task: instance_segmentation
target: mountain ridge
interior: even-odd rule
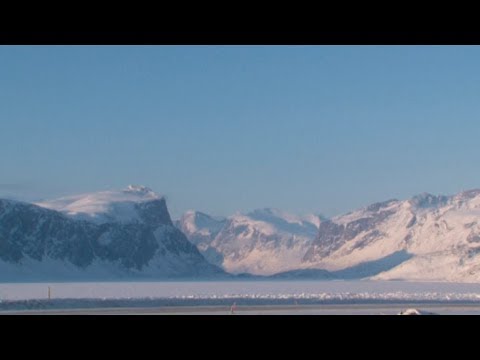
[[[115,202],[127,205],[130,218],[123,216],[118,220],[118,207],[95,207],[96,211],[86,216],[66,210],[62,212],[34,204],[9,200],[0,200],[0,270],[0,279],[7,281],[18,279],[22,280],[84,278],[189,278],[223,275],[223,271],[206,261],[194,245],[189,242],[183,233],[173,226],[164,198],[150,195],[150,199],[138,202],[133,199],[127,200],[123,198]]]
[[[318,273],[320,278],[353,276],[352,269],[359,269],[371,279],[394,280],[456,281],[467,282],[480,280],[480,248],[480,189],[472,189],[448,196],[422,193],[405,200],[392,199],[368,205],[348,213],[319,221],[317,233],[312,237],[298,241],[296,232],[291,228],[287,231],[274,226],[264,217],[260,219],[253,216],[257,211],[246,214],[231,216],[214,237],[203,243],[204,251],[215,252],[217,263],[225,269],[236,273],[249,272],[258,275],[280,277],[290,273],[293,278],[301,276],[302,272],[312,274]],[[376,273],[367,270],[375,264]],[[187,238],[196,235],[186,231]],[[274,242],[281,237],[284,241]],[[279,251],[284,244],[288,245]]]
[[[447,196],[423,193],[404,200],[392,199],[371,204],[342,215],[328,219],[319,215],[298,216],[276,209],[264,208],[225,217],[214,217],[202,212],[188,211],[177,221],[172,221],[164,197],[143,186],[130,186],[123,190],[81,194],[32,204],[17,200],[0,199],[0,280],[5,281],[24,279],[146,278],[157,279],[180,278],[203,278],[229,276],[220,267],[240,278],[272,278],[276,279],[319,278],[323,279],[362,278],[389,280],[410,280],[475,282],[480,280],[480,189],[474,189]]]
[[[275,209],[265,208],[254,210],[245,214],[237,213],[228,217],[215,219],[204,213],[192,211],[185,213],[175,224],[199,249],[210,262],[223,267],[226,271],[238,274],[247,272],[257,275],[271,275],[281,271],[294,270],[309,243],[314,239],[318,229],[318,225],[324,218],[318,215],[297,216]]]

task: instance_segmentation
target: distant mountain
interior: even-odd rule
[[[31,204],[7,200],[0,200],[0,281],[49,280],[150,278],[154,279],[175,278],[204,278],[223,274],[222,270],[206,261],[200,253],[172,223],[164,198],[145,187],[131,186],[122,191],[109,191],[73,196],[36,204]]]
[[[319,225],[324,219],[319,216],[311,215],[300,217],[274,209],[260,209],[246,214],[236,214],[227,218],[214,218],[201,212],[191,211],[184,214],[176,224],[199,249],[207,259],[214,264],[221,266],[228,272],[239,273],[247,272],[252,274],[265,275],[296,269],[301,266],[303,257],[317,235]]]
[[[207,278],[225,276],[224,270],[237,274],[237,278],[253,279],[268,276],[278,279],[354,279],[358,278],[472,282],[480,281],[480,189],[467,191],[452,196],[421,194],[407,200],[390,200],[373,204],[347,214],[328,219],[316,215],[298,216],[273,209],[261,209],[220,219],[194,210],[187,212],[173,225],[164,198],[143,186],[130,186],[125,190],[100,192],[67,197],[33,204],[9,200],[0,200],[0,281],[115,279],[144,278],[156,279],[177,278]]]
[[[451,196],[437,196],[425,193],[404,201],[392,200],[374,204],[345,215],[320,223],[317,239],[309,247],[302,260],[302,268],[319,268],[338,273],[342,271],[352,275],[352,270],[363,264],[376,264],[375,272],[367,271],[365,277],[389,280],[395,279],[475,282],[480,280],[480,190],[470,190]]]
[[[237,214],[224,219],[214,219],[207,215],[192,211],[185,214],[176,224],[199,248],[208,260],[234,273],[250,273],[260,275],[270,275],[279,279],[315,278],[320,279],[358,279],[363,278],[392,280],[396,279],[414,280],[473,282],[480,281],[480,189],[462,192],[454,196],[435,195],[424,193],[403,201],[394,199],[373,204],[344,215],[326,219],[317,216],[299,217],[269,209],[257,210],[247,214]]]
[[[38,202],[36,205],[61,212],[73,219],[90,221],[98,224],[114,222],[120,223],[145,222],[147,216],[153,214],[156,216],[165,216],[158,222],[163,223],[169,221],[169,215],[164,204],[163,197],[157,194],[150,189],[144,186],[138,186],[130,185],[122,191],[106,191],[76,195],[64,197],[48,201]],[[148,208],[142,211],[145,206],[149,207],[154,206],[158,206],[157,211]]]

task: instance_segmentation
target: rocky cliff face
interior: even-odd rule
[[[103,207],[89,208],[90,212],[72,211],[72,207],[63,211],[57,211],[36,205],[0,199],[0,279],[7,281],[11,280],[60,279],[84,279],[146,277],[150,278],[209,277],[224,273],[218,268],[208,263],[199,252],[186,238],[183,233],[173,226],[164,198],[158,197],[145,199],[132,197],[132,188],[125,191],[128,199],[122,198],[122,192],[107,199],[101,194]],[[87,198],[91,204],[95,198],[94,194],[74,198],[77,205]],[[54,208],[53,204],[59,201],[41,205]],[[64,208],[66,200],[62,200]]]

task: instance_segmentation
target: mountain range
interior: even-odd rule
[[[197,211],[189,211],[172,223],[164,197],[143,186],[130,186],[124,190],[99,192],[65,197],[33,204],[10,200],[0,200],[0,281],[131,279],[138,278],[158,279],[177,278],[193,279],[234,278],[226,273],[237,274],[240,278],[307,279],[366,279],[475,282],[480,280],[480,190],[470,190],[449,196],[424,193],[405,200],[394,199],[372,204],[349,213],[328,219],[319,215],[298,216],[274,209],[259,209],[246,213],[239,213],[226,217],[216,217]]]
[[[425,193],[406,200],[389,200],[373,204],[346,214],[327,219],[317,216],[298,217],[270,209],[258,210],[245,215],[237,214],[224,219],[215,219],[203,213],[188,211],[176,224],[210,261],[221,266],[228,271],[236,273],[247,272],[260,275],[271,275],[275,278],[335,278],[340,279],[365,278],[389,280],[417,280],[475,282],[480,280],[480,190],[468,190],[452,196],[434,195]]]

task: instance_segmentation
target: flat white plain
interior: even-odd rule
[[[238,281],[222,282],[214,281],[192,282],[76,282],[54,283],[0,283],[0,301],[9,300],[47,299],[49,286],[51,299],[140,299],[144,298],[201,299],[227,299],[231,298],[260,299],[294,299],[325,300],[333,303],[348,300],[393,302],[398,301],[424,301],[447,302],[457,301],[480,302],[480,284],[389,281]]]

